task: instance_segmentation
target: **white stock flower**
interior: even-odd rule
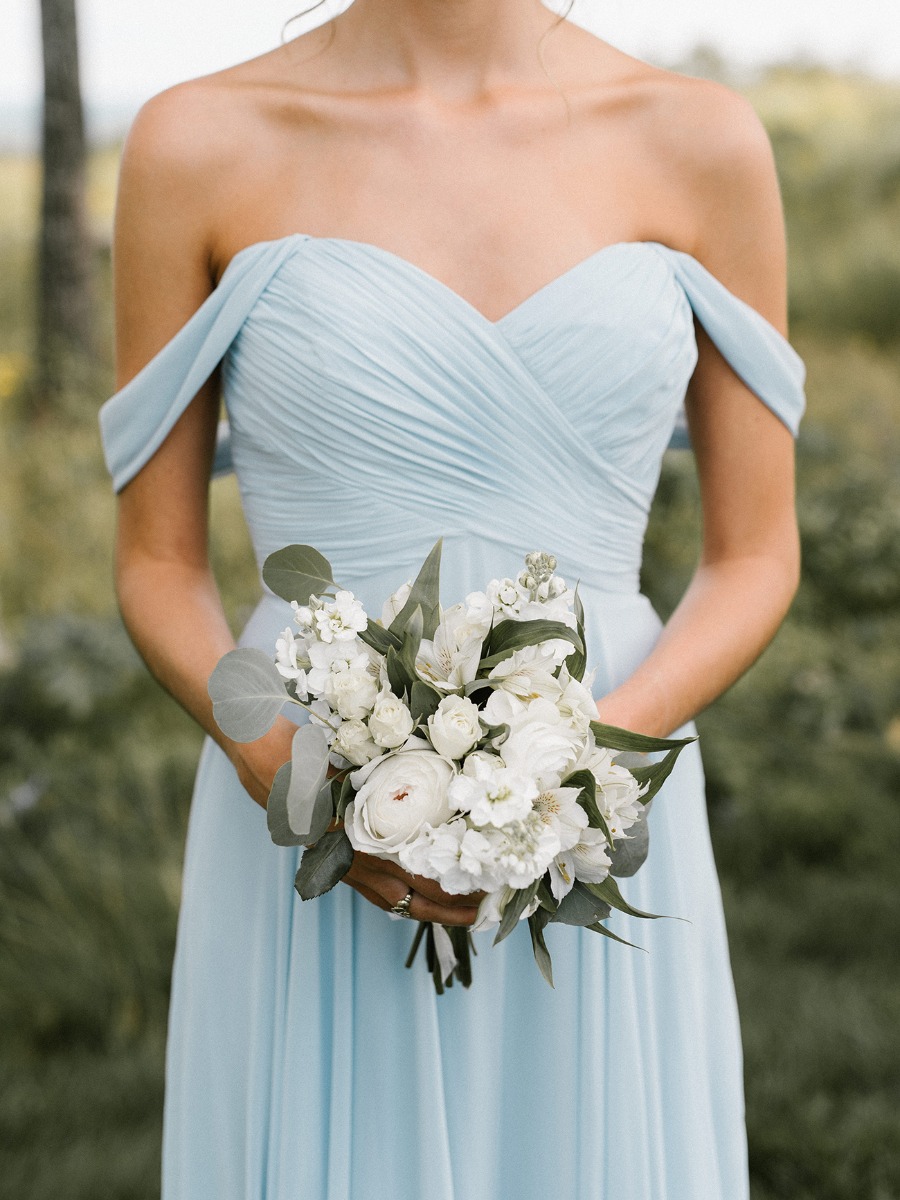
[[[414,722],[407,704],[388,689],[382,688],[378,693],[368,719],[368,727],[372,737],[379,746],[387,748],[396,748],[406,741],[414,728]]]
[[[448,785],[454,773],[451,764],[429,748],[393,751],[367,764],[351,775],[351,783],[359,788],[345,813],[345,827],[353,849],[396,860],[399,852],[418,838],[426,825],[437,826],[450,819],[454,810],[448,798]]]
[[[476,752],[464,760],[462,773],[456,775],[450,784],[449,795],[456,808],[469,813],[474,825],[502,827],[512,822],[519,822],[528,816],[538,795],[538,789],[533,780],[526,774],[509,769],[496,755]]]
[[[412,579],[403,584],[384,602],[381,615],[381,623],[387,629],[404,606],[409,596],[412,586]]]
[[[428,717],[427,724],[429,738],[437,752],[451,759],[460,759],[471,750],[481,736],[482,732],[477,705],[469,699],[454,694],[444,697],[440,702],[436,711]]]
[[[437,880],[444,891],[453,894],[465,894],[494,887],[496,883],[492,870],[494,859],[494,849],[488,838],[481,832],[471,828],[463,817],[458,817],[437,828],[426,827],[418,839],[399,853],[400,863],[409,872]]]
[[[300,627],[300,636],[305,639],[313,638],[316,636],[312,614],[312,609],[308,606],[302,606],[296,601],[291,601],[291,606],[294,611],[294,622]]]
[[[520,613],[523,605],[527,603],[529,599],[528,589],[524,587],[516,580],[504,578],[491,580],[488,584],[486,590],[486,596],[502,619],[520,619]]]
[[[443,611],[433,639],[422,638],[416,660],[416,669],[422,679],[442,691],[458,691],[475,678],[481,655],[483,636],[479,626],[469,624],[465,605],[459,603]]]
[[[486,830],[486,836],[493,843],[497,875],[504,883],[513,888],[525,887],[542,876],[560,851],[560,842],[556,832],[544,821],[540,813],[532,812],[524,820],[512,823],[499,830]]]
[[[319,607],[311,609],[312,622],[318,639],[325,643],[330,643],[335,640],[355,640],[358,632],[366,629],[368,618],[362,605],[350,590],[340,589],[336,592],[334,601],[325,602]]]
[[[312,642],[307,649],[311,665],[307,675],[307,686],[312,693],[323,699],[345,719],[365,717],[371,710],[378,693],[378,682],[372,656],[368,647],[355,637],[352,641],[344,639],[331,642]]]
[[[298,698],[305,700],[308,696],[306,677],[306,670],[299,662],[309,663],[305,656],[305,646],[302,640],[295,638],[292,630],[288,626],[276,641],[276,668],[281,676],[286,679],[295,681]]]
[[[332,742],[332,749],[339,753],[352,764],[360,766],[381,755],[384,751],[371,737],[366,723],[358,718],[342,721]]]

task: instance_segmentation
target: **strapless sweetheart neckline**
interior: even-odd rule
[[[251,242],[237,251],[226,265],[216,287],[220,287],[236,262],[262,250],[296,240],[343,247],[368,253],[394,265],[396,269],[404,271],[435,289],[437,293],[463,307],[471,316],[490,328],[498,330],[526,310],[539,303],[603,258],[615,252],[652,249],[659,250],[688,259],[714,279],[736,299],[741,300],[715,277],[695,256],[650,239],[621,240],[607,244],[593,251],[539,287],[497,319],[490,318],[458,291],[413,261],[388,249],[367,241],[335,236],[322,236],[296,231],[278,237]],[[771,324],[761,313],[757,315]]]

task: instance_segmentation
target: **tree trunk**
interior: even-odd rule
[[[44,88],[42,142],[43,184],[38,268],[36,386],[32,404],[34,417],[48,414],[58,405],[65,393],[76,389],[93,354],[93,309],[90,237],[87,220],[85,195],[87,151],[78,64],[76,0],[41,0]]]

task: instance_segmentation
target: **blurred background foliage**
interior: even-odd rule
[[[790,239],[792,340],[807,362],[810,407],[798,445],[798,489],[806,575],[792,614],[757,666],[699,720],[708,777],[711,826],[724,891],[744,1034],[753,1200],[898,1200],[900,1196],[900,897],[895,883],[900,814],[900,86],[788,64],[742,83],[770,130],[782,181]],[[26,156],[0,158],[0,1057],[0,1174],[7,1194],[24,1200],[150,1200],[157,1195],[164,1031],[186,816],[200,736],[189,720],[146,674],[117,619],[111,584],[113,503],[99,448],[95,411],[112,390],[109,237],[119,146],[93,150],[88,170],[97,293],[103,300],[93,378],[80,378],[51,419],[27,419],[40,164]],[[672,454],[666,460],[648,537],[643,584],[664,616],[675,605],[695,562],[698,532],[697,486],[691,456]],[[214,485],[213,554],[230,618],[239,627],[256,597],[255,573],[233,479]]]

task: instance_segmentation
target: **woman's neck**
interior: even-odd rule
[[[343,66],[351,72],[359,87],[378,86],[413,88],[447,101],[474,99],[503,84],[527,85],[530,80],[546,85],[537,50],[540,38],[558,19],[540,0],[355,0],[347,10],[334,19],[331,49],[339,52]]]

